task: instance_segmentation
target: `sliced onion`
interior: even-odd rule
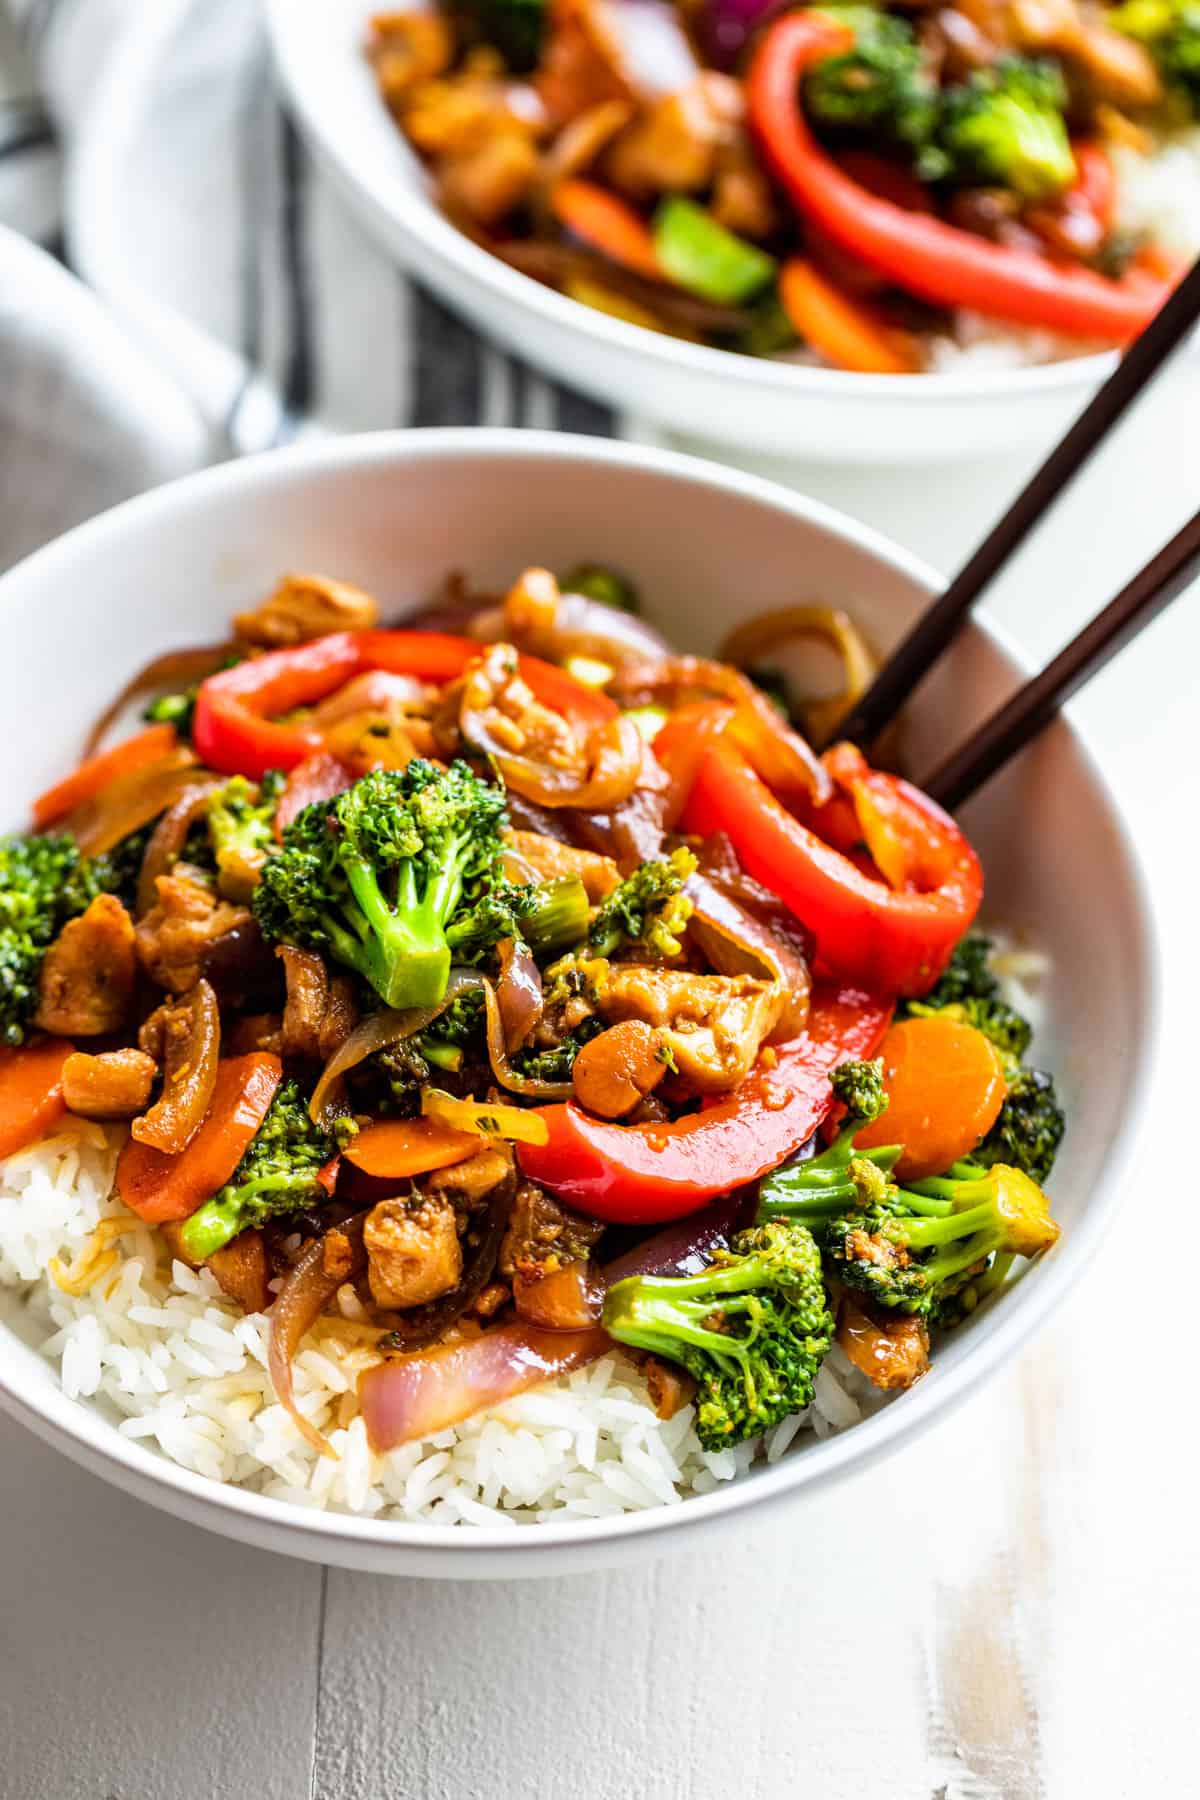
[[[324,1435],[301,1413],[295,1401],[292,1377],[292,1361],[301,1341],[341,1285],[367,1265],[362,1233],[367,1215],[365,1210],[335,1227],[349,1239],[353,1253],[352,1268],[334,1274],[325,1269],[324,1238],[315,1238],[306,1246],[290,1272],[271,1309],[268,1367],[277,1399],[291,1417],[307,1443],[322,1456],[336,1455]]]
[[[190,686],[216,671],[231,653],[232,644],[188,648],[167,652],[153,659],[132,677],[92,726],[84,746],[84,757],[90,757],[97,749],[110,728],[133,700],[156,690],[168,691],[183,684]]]
[[[543,1101],[555,1101],[569,1098],[573,1092],[573,1083],[544,1081],[519,1074],[512,1066],[509,1059],[498,998],[492,982],[476,975],[475,980],[481,984],[485,995],[487,1044],[490,1067],[498,1083],[510,1091]]]
[[[193,823],[206,809],[209,796],[223,785],[218,777],[209,777],[189,786],[161,817],[146,846],[139,874],[135,906],[138,915],[144,914],[156,903],[156,878],[169,872],[181,853]]]
[[[286,828],[307,805],[335,798],[354,784],[355,776],[340,759],[327,750],[322,750],[305,759],[290,772],[285,788],[277,804],[274,825],[276,840],[281,841]]]
[[[387,1315],[388,1326],[399,1347],[407,1351],[417,1350],[438,1341],[474,1303],[492,1277],[511,1213],[516,1187],[515,1169],[510,1166],[507,1176],[491,1191],[487,1215],[467,1266],[455,1287],[435,1301],[399,1313]]]
[[[470,721],[464,712],[461,724],[464,736],[475,747],[492,755],[506,785],[526,798],[547,807],[572,807],[589,810],[608,810],[626,800],[636,787],[641,769],[643,741],[633,722],[621,715],[598,726],[586,740],[586,770],[558,767],[504,751],[476,717]]]
[[[706,0],[701,21],[702,42],[709,62],[716,68],[732,72],[752,34],[763,21],[780,9],[785,0]]]
[[[690,84],[701,71],[677,8],[663,0],[582,0],[577,9],[591,36],[623,83],[642,103],[673,94]]]
[[[384,1008],[365,1017],[325,1065],[311,1099],[309,1111],[314,1122],[327,1126],[339,1115],[337,1087],[345,1073],[379,1051],[423,1031],[462,993],[482,984],[482,978],[472,970],[452,969],[444,995],[437,1004],[429,1007],[396,1010]]]
[[[518,1318],[486,1330],[477,1337],[384,1362],[366,1371],[359,1379],[360,1404],[371,1447],[380,1453],[444,1429],[554,1377],[586,1365],[612,1348],[612,1341],[599,1325],[580,1331],[551,1331]],[[713,1245],[736,1225],[744,1195],[726,1195],[632,1250],[604,1270],[607,1283],[638,1273],[691,1273],[701,1267]]]
[[[163,1034],[163,1088],[159,1097],[146,1113],[132,1122],[131,1134],[137,1141],[171,1155],[183,1151],[208,1112],[217,1078],[221,1031],[219,1008],[214,988],[203,977],[178,1001],[168,1001],[162,1010],[169,1020]],[[171,1021],[179,1013],[186,1014],[182,1030],[176,1030]]]
[[[312,711],[311,722],[317,730],[322,731],[352,716],[362,713],[400,717],[406,714],[428,712],[437,691],[413,676],[379,669],[367,671],[353,678],[322,701]]]
[[[807,958],[792,944],[787,943],[699,869],[686,883],[684,891],[694,904],[689,929],[718,973],[764,975],[783,984],[789,996],[769,1041],[785,1042],[802,1034],[808,1015],[812,979]]]
[[[98,794],[74,809],[56,827],[72,836],[84,856],[95,856],[109,850],[130,834],[139,830],[173,804],[195,779],[196,757],[189,749],[180,745],[161,758],[114,780]]]
[[[735,628],[724,640],[719,653],[721,659],[743,669],[754,666],[762,656],[795,639],[815,638],[829,645],[841,659],[843,670],[842,688],[835,696],[813,698],[799,705],[807,728],[821,746],[829,742],[840,719],[861,696],[876,674],[879,660],[867,644],[852,618],[839,608],[814,604],[773,610],[758,615]]]
[[[500,971],[496,990],[506,1049],[510,1054],[520,1049],[540,1019],[543,1011],[543,991],[541,974],[529,949],[511,938],[500,941],[498,948]]]
[[[625,705],[645,702],[667,694],[677,699],[713,696],[733,701],[736,710],[726,729],[769,785],[780,791],[804,790],[820,805],[833,792],[830,777],[807,742],[787,724],[775,707],[745,674],[723,662],[690,656],[676,656],[619,670],[615,683]]]

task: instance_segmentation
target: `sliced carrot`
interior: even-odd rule
[[[268,1112],[283,1073],[279,1058],[266,1052],[222,1059],[207,1116],[183,1151],[171,1155],[129,1138],[119,1156],[116,1173],[117,1190],[126,1205],[149,1223],[186,1219],[229,1180]]]
[[[39,796],[33,803],[33,816],[36,827],[40,830],[97,795],[115,779],[167,756],[177,743],[174,727],[168,724],[157,724],[82,762],[71,774]]]
[[[76,1047],[65,1039],[52,1037],[17,1048],[0,1050],[0,1161],[47,1135],[64,1115],[66,1110],[62,1087],[62,1068]]]
[[[864,1149],[899,1143],[906,1147],[895,1168],[903,1182],[942,1173],[956,1160],[968,1156],[993,1125],[1008,1091],[1000,1056],[989,1040],[975,1028],[950,1017],[911,1017],[889,1028],[880,1050],[889,1105],[879,1119],[856,1134],[855,1147]]]
[[[623,267],[654,280],[663,280],[651,230],[637,212],[610,191],[592,182],[573,179],[558,183],[551,193],[551,206],[556,219],[564,228]]]
[[[915,373],[919,366],[915,353],[904,345],[900,334],[889,330],[868,307],[846,295],[804,259],[795,258],[785,264],[779,275],[779,295],[788,318],[799,335],[837,367],[856,372],[890,374]]]
[[[453,1165],[475,1154],[482,1145],[477,1134],[451,1129],[424,1117],[409,1120],[389,1120],[365,1128],[346,1147],[342,1157],[364,1173],[376,1178],[403,1179]]]

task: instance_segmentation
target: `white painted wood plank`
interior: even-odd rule
[[[0,1415],[0,1768],[0,1796],[18,1800],[309,1800],[321,1569],[238,1546],[144,1506],[69,1464],[6,1416]]]

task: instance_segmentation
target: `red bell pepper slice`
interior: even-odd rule
[[[312,723],[281,721],[277,716],[320,701],[358,673],[380,668],[434,683],[446,683],[457,678],[484,646],[472,640],[435,632],[371,631],[332,634],[297,647],[271,652],[210,676],[199,688],[192,734],[200,758],[213,769],[259,778],[272,769],[290,770],[324,749],[322,734]],[[522,654],[519,669],[537,698],[586,733],[613,717],[618,709],[608,697],[583,686],[560,668]]]
[[[766,158],[798,212],[842,247],[910,293],[943,307],[967,307],[989,316],[1122,345],[1146,327],[1167,296],[1171,285],[1134,268],[1115,281],[1082,266],[1064,267],[1019,248],[996,244],[935,217],[905,209],[859,184],[818,146],[803,116],[799,99],[801,79],[810,67],[854,45],[853,31],[808,8],[783,16],[766,30],[751,66],[747,87],[750,120]]]
[[[818,835],[824,808],[811,809],[815,830],[784,808],[733,745],[720,739],[710,745],[700,763],[684,815],[686,829],[704,835],[726,832],[746,870],[776,893],[815,936],[819,967],[837,979],[859,984],[873,992],[913,996],[929,991],[977,912],[983,894],[983,873],[972,847],[953,820],[929,798],[900,778],[868,769],[856,752],[840,746],[824,760],[839,782],[850,789],[861,836],[876,859],[875,870]],[[843,843],[843,808],[837,795],[830,816]],[[900,884],[894,888],[878,877],[879,867]]]
[[[871,1056],[881,1041],[891,1017],[891,1002],[851,989],[817,988],[804,1036],[776,1048],[773,1067],[761,1060],[731,1096],[701,1111],[665,1124],[627,1126],[596,1119],[572,1103],[539,1109],[550,1133],[546,1145],[518,1145],[520,1165],[527,1176],[594,1217],[627,1224],[655,1223],[687,1215],[712,1197],[757,1179],[802,1146],[832,1107],[829,1072],[842,1061]]]

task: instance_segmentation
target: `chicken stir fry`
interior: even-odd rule
[[[1125,343],[1152,318],[1176,274],[1174,238],[1127,199],[1137,172],[1200,108],[1200,28],[1187,0],[915,0],[889,6],[854,0],[786,7],[758,0],[441,0],[435,7],[376,14],[366,48],[384,102],[429,173],[438,201],[461,229],[518,270],[624,323],[748,354],[783,356],[865,373],[901,374],[938,366],[937,345],[969,341],[978,324],[1041,328],[1057,357]]]
[[[832,1343],[881,1392],[910,1386],[926,1369],[932,1344],[1057,1235],[1043,1190],[1064,1125],[1049,1076],[1026,1066],[1029,1026],[1000,999],[984,941],[970,934],[983,883],[975,853],[952,819],[848,745],[810,742],[871,675],[870,650],[843,615],[808,607],[739,628],[739,643],[771,650],[798,633],[839,647],[846,691],[806,700],[728,663],[672,653],[615,572],[590,564],[562,578],[531,568],[501,600],[452,587],[426,620],[383,630],[372,598],[324,576],[295,575],[233,623],[232,646],[203,653],[196,687],[150,700],[144,730],[99,750],[35,803],[34,830],[0,846],[0,1155],[52,1130],[67,1114],[106,1125],[120,1140],[115,1189],[128,1212],[157,1230],[165,1262],[208,1270],[232,1303],[270,1318],[272,1381],[309,1445],[327,1447],[291,1391],[291,1358],[323,1313],[354,1326],[366,1365],[359,1400],[374,1445],[386,1448],[622,1343],[640,1355],[661,1417],[693,1405],[705,1445],[733,1443],[806,1406]],[[693,1225],[682,1267],[657,1228],[681,1219]],[[632,170],[655,139],[612,132]],[[600,83],[595,105],[625,109]]]

